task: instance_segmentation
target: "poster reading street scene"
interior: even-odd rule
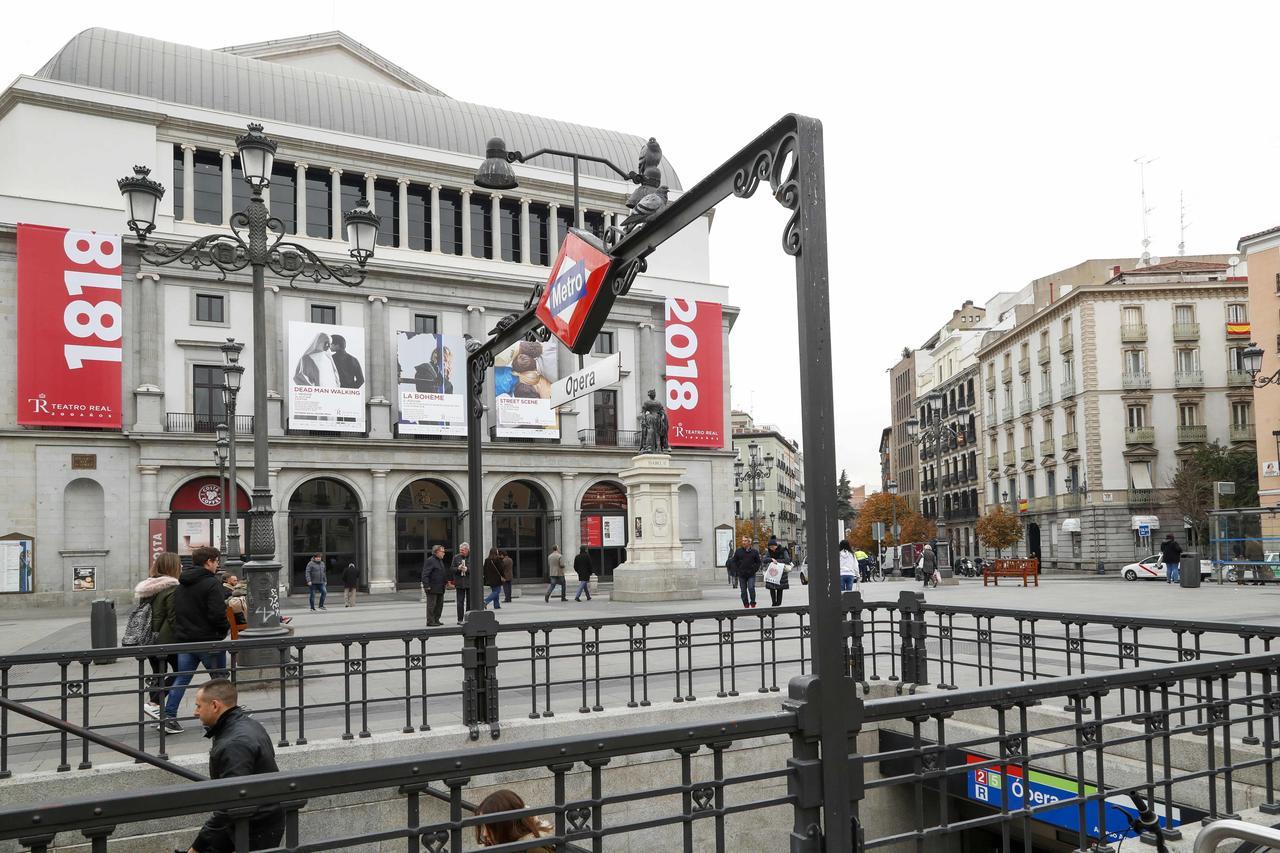
[[[558,418],[550,400],[552,387],[558,378],[558,342],[553,339],[546,342],[521,341],[496,357],[493,371],[496,409],[496,437],[510,437],[560,438]]]
[[[397,333],[399,417],[399,433],[407,434],[464,436],[466,432],[465,405],[465,389],[461,378],[465,360],[465,347],[461,336],[401,331]]]
[[[365,333],[364,328],[292,321],[289,325],[287,362],[290,373],[290,394],[289,429],[362,433],[367,430],[364,385]]]

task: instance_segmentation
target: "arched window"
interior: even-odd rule
[[[316,478],[303,483],[292,495],[289,502],[290,546],[290,579],[292,589],[306,589],[305,567],[315,554],[322,553],[329,585],[341,585],[342,571],[352,562],[360,569],[362,578],[367,578],[364,542],[364,526],[358,497],[349,486],[332,478]]]
[[[529,481],[520,480],[508,483],[500,488],[493,501],[493,545],[513,559],[513,579],[517,581],[543,581],[546,574],[546,553],[548,544],[548,528],[552,522],[547,512],[548,501],[539,486]]]
[[[580,503],[580,544],[587,546],[594,570],[601,579],[611,578],[615,568],[626,560],[628,498],[626,492],[620,485],[610,482],[602,482],[591,485],[584,494]]]
[[[103,488],[97,481],[86,478],[79,478],[66,485],[63,497],[63,512],[65,535],[65,549],[70,550],[98,550],[104,548],[105,532],[105,505]]]

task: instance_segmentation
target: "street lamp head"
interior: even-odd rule
[[[1248,347],[1243,350],[1242,357],[1244,369],[1249,373],[1252,378],[1256,378],[1257,374],[1261,371],[1263,355],[1263,351],[1256,343],[1251,341]]]
[[[224,365],[224,388],[233,395],[238,394],[241,387],[241,381],[245,369],[243,365],[237,364]]]
[[[219,423],[215,428],[215,433],[217,437],[217,444],[222,445],[228,441],[229,432],[228,425],[224,423]]]
[[[887,490],[890,495],[894,495],[898,494],[899,486],[897,480],[890,480],[887,484]]]
[[[907,433],[909,438],[913,439],[918,436],[920,423],[919,419],[915,417],[911,417],[906,420]]]
[[[763,460],[767,466],[772,465],[774,461],[774,456],[770,453],[766,453]]]
[[[734,463],[734,467],[735,473],[740,474],[744,467],[744,462],[740,459],[736,459]]]
[[[156,210],[159,202],[163,197],[165,190],[161,184],[149,178],[151,170],[145,166],[134,165],[134,175],[118,179],[118,187],[125,201],[129,227],[141,241],[155,229]]]
[[[229,443],[226,438],[219,438],[215,447],[215,457],[219,466],[225,465],[228,459]]]
[[[493,137],[486,143],[486,158],[476,172],[472,181],[479,187],[494,190],[507,190],[515,188],[519,185],[511,164],[505,141],[499,137]]]
[[[371,210],[367,199],[361,196],[355,208],[344,215],[344,224],[349,246],[349,253],[362,268],[373,255],[381,218]]]
[[[236,142],[243,174],[247,183],[256,190],[262,190],[268,187],[270,183],[277,143],[263,134],[263,126],[256,123],[250,123],[246,134],[237,137]]]
[[[1007,502],[1009,494],[1007,491],[1002,491],[1001,494],[1002,502]]]
[[[230,365],[238,364],[241,352],[244,346],[243,342],[237,342],[233,337],[228,337],[225,343],[219,347],[223,354],[225,364]]]

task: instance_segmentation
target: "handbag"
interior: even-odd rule
[[[766,587],[780,587],[782,582],[783,572],[782,564],[775,561],[768,564],[764,571],[764,578]]]

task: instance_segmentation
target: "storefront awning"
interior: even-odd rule
[[[1131,529],[1135,530],[1144,525],[1148,525],[1152,530],[1156,530],[1160,528],[1159,518],[1154,515],[1135,515],[1131,517]]]
[[[1069,518],[1062,521],[1061,526],[1061,531],[1064,533],[1077,533],[1081,532],[1081,520],[1078,518]]]

